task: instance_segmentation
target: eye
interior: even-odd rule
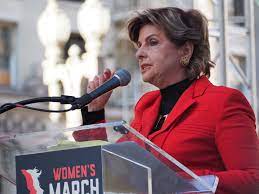
[[[153,46],[154,46],[158,44],[158,40],[154,39],[150,39],[149,42],[150,45]]]

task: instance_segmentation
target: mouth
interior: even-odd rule
[[[150,69],[152,65],[148,64],[141,64],[140,67],[141,73],[143,73],[149,69]]]

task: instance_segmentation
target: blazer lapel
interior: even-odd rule
[[[193,85],[191,85],[182,95],[179,99],[175,105],[173,109],[169,114],[166,119],[161,129],[153,133],[148,137],[151,139],[155,137],[155,136],[167,130],[168,130],[169,127],[172,128],[172,126],[183,113],[190,107],[195,103],[195,101],[192,97],[193,91]]]
[[[146,138],[152,129],[156,121],[160,106],[161,100],[161,96],[162,95],[158,94],[156,99],[155,99],[153,104],[149,107],[144,110],[142,118],[142,128],[141,132]]]
[[[162,130],[165,130],[173,124],[181,117],[183,113],[191,107],[196,101],[196,100],[192,98],[192,90],[191,92],[190,90],[185,93],[183,93],[183,94],[175,105],[173,109],[169,114],[166,120],[165,121],[164,125],[162,126]]]
[[[190,87],[184,92],[175,105],[173,109],[169,114],[160,130],[153,133],[149,136],[150,139],[154,138],[157,135],[165,131],[173,128],[176,123],[186,111],[190,108],[196,103],[196,99],[195,98],[202,95],[205,91],[209,84],[211,84],[205,76],[203,76],[199,79],[194,81]]]

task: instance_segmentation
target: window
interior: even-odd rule
[[[234,8],[234,16],[244,16],[245,12],[244,14],[244,0],[234,0],[233,6]]]
[[[244,26],[245,20],[245,4],[244,0],[230,0],[228,5],[229,11],[228,11],[230,22],[237,25],[242,26]]]
[[[0,86],[9,86],[10,84],[10,61],[12,50],[12,34],[14,27],[14,25],[6,23],[0,22]]]
[[[245,9],[244,0],[230,0],[228,4],[229,8],[229,16],[244,16],[245,14]]]

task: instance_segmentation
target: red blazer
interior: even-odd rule
[[[259,193],[259,144],[255,128],[255,117],[252,109],[245,97],[237,90],[219,86],[214,86],[204,75],[200,79],[196,80],[192,84],[182,95],[168,116],[160,130],[150,134],[158,115],[161,99],[160,91],[155,91],[147,93],[140,99],[135,108],[135,118],[130,125],[154,143],[199,175],[205,175],[212,174],[219,177],[219,185],[217,191],[218,194],[232,194],[236,193],[247,194],[252,194]]]
[[[259,144],[255,128],[255,117],[251,107],[244,96],[237,90],[225,87],[212,85],[204,75],[199,79],[194,81],[190,87],[184,92],[168,116],[160,130],[150,134],[158,115],[161,100],[160,91],[154,91],[146,94],[140,99],[135,108],[135,117],[130,125],[141,133],[154,143],[199,175],[207,175],[212,174],[219,177],[219,185],[217,190],[217,194],[254,194],[259,193]],[[92,131],[91,135],[83,130],[72,133],[74,137],[77,141],[82,141],[89,140],[90,137],[106,139],[105,131],[101,129]]]

